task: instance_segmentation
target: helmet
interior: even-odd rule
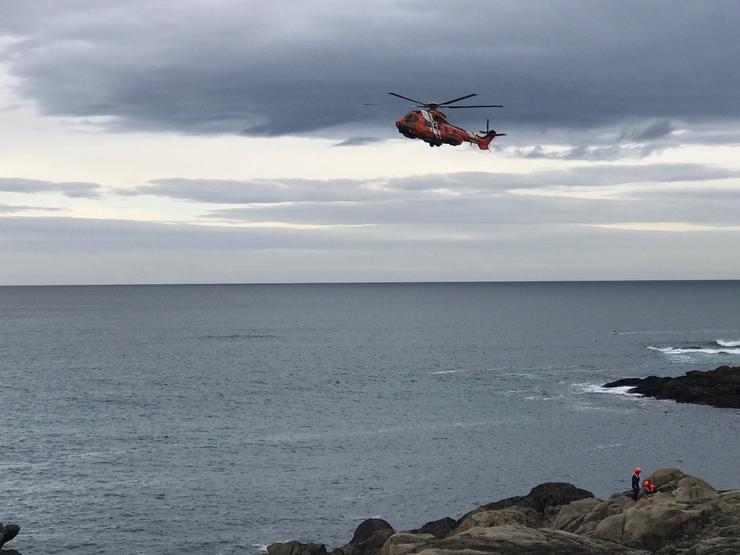
[[[638,466],[635,471],[635,472],[639,473],[641,472],[641,468]]]
[[[649,483],[649,480],[645,479],[647,480],[644,480],[644,485],[647,485],[645,486],[649,485],[650,481]]]

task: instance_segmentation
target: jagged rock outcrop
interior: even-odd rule
[[[457,524],[456,520],[449,517],[447,517],[437,520],[428,522],[419,528],[408,532],[411,534],[430,534],[436,538],[439,539],[443,538],[450,534],[455,528]]]
[[[604,384],[605,388],[631,386],[629,392],[662,399],[668,399],[683,403],[705,404],[721,408],[740,408],[740,367],[722,366],[712,371],[689,371],[683,376],[673,378],[665,377],[649,376],[645,378],[627,378]]]
[[[270,544],[267,548],[268,555],[327,555],[325,544],[317,544],[311,543],[307,544],[296,541],[289,541],[289,542]]]
[[[20,529],[19,525],[13,524],[6,524],[0,523],[0,555],[20,555],[20,553],[14,550],[10,550],[2,549],[5,543],[11,540],[19,533]]]
[[[363,521],[356,530],[350,542],[346,545],[333,551],[331,555],[377,555],[380,551],[387,540],[395,531],[391,525],[384,520],[374,518]]]
[[[608,554],[641,555],[655,553],[662,555],[726,555],[740,553],[740,491],[717,491],[709,483],[673,468],[658,470],[648,477],[657,486],[657,493],[633,500],[630,493],[616,493],[606,500],[596,499],[593,495],[570,484],[550,483],[538,486],[525,496],[510,498],[479,507],[455,521],[450,518],[430,522],[415,530],[395,533],[385,521],[363,521],[349,545],[341,549],[342,553],[369,555],[495,555],[543,554],[554,555]],[[299,555],[297,551],[283,554],[270,548],[270,555]],[[384,534],[388,535],[381,545],[378,539]],[[324,555],[302,551],[300,555]],[[362,548],[352,552],[352,544]]]

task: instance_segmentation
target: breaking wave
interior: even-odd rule
[[[714,342],[718,345],[722,347],[740,347],[740,340],[732,340],[718,339]]]
[[[590,384],[574,384],[585,393],[597,393],[632,396],[637,397],[641,397],[641,395],[637,393],[631,393],[630,391],[635,386],[623,386],[607,388],[600,385]]]
[[[685,347],[684,348],[668,346],[669,347],[660,347],[649,345],[648,349],[670,355],[697,354],[701,354],[716,355],[721,354],[740,355],[740,348],[718,347],[701,347],[697,346]]]

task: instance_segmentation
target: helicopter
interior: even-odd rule
[[[481,150],[490,150],[489,145],[497,137],[506,135],[506,133],[499,133],[489,127],[489,119],[486,120],[486,129],[479,131],[479,136],[449,122],[446,115],[439,109],[498,108],[502,108],[502,105],[474,105],[452,106],[450,105],[478,95],[471,94],[439,103],[433,102],[423,102],[392,92],[387,94],[415,103],[417,110],[410,111],[396,121],[396,126],[401,134],[408,138],[419,139],[427,143],[432,147],[447,144],[454,146],[467,142],[478,145]],[[364,104],[368,106],[377,106],[374,104]]]

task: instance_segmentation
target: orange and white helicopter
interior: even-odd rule
[[[477,144],[481,150],[490,150],[489,146],[494,138],[505,135],[489,128],[489,121],[487,120],[486,131],[481,130],[479,136],[449,122],[446,115],[439,109],[501,108],[501,105],[474,105],[450,106],[452,104],[478,95],[471,94],[440,103],[432,102],[421,102],[390,91],[390,95],[415,103],[417,110],[410,111],[396,121],[396,126],[401,134],[408,138],[421,139],[432,147],[447,144],[456,146],[466,142]],[[366,104],[367,107],[375,104]]]

